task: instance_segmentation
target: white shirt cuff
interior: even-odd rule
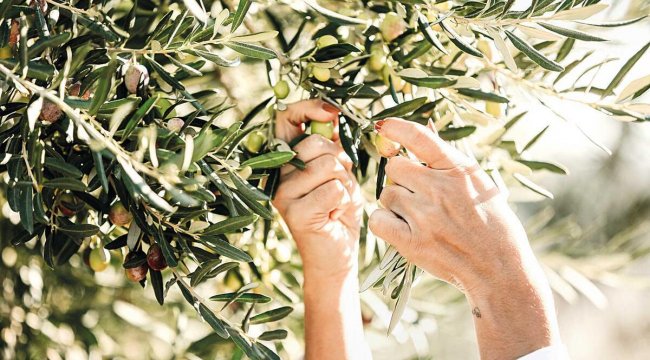
[[[518,358],[518,360],[569,360],[568,353],[565,346],[560,344],[561,345],[554,345],[537,350],[529,354],[522,357]]]

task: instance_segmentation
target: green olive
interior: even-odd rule
[[[318,80],[322,82],[325,82],[329,80],[331,75],[329,69],[324,68],[314,67],[312,70],[312,75]]]
[[[260,151],[267,140],[266,135],[262,131],[256,130],[249,134],[246,139],[244,143],[245,148],[250,152],[256,154]]]
[[[119,226],[126,226],[130,224],[133,218],[132,214],[126,208],[122,203],[118,201],[111,206],[109,213],[109,219],[114,225]]]
[[[88,263],[91,269],[96,272],[100,272],[105,270],[109,266],[110,260],[110,252],[103,248],[96,248],[91,250],[89,256]]]
[[[323,48],[332,45],[339,43],[335,36],[329,35],[325,35],[320,37],[319,37],[316,42],[317,47],[319,48]]]
[[[398,15],[398,13],[390,12],[385,15],[384,19],[380,25],[380,31],[384,40],[388,41],[392,41],[403,33],[406,29],[406,24],[403,18]]]
[[[396,156],[399,152],[401,148],[400,144],[393,141],[379,134],[377,134],[375,138],[375,146],[378,152],[382,157],[386,157],[388,158]]]
[[[288,82],[284,80],[281,80],[277,82],[273,88],[274,93],[277,99],[285,99],[288,95],[290,91]]]
[[[317,134],[322,136],[330,140],[333,138],[334,132],[334,124],[331,122],[326,122],[310,121],[310,128],[311,134]]]

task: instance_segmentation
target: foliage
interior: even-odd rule
[[[65,268],[72,257],[105,248],[98,261],[129,254],[122,264],[131,279],[140,280],[137,270],[149,275],[141,286],[151,286],[161,306],[169,291],[178,291],[219,336],[233,343],[250,358],[278,358],[279,342],[288,333],[272,326],[260,335],[251,335],[248,326],[280,320],[291,313],[290,306],[266,306],[274,296],[291,303],[298,300],[293,290],[301,281],[290,256],[268,250],[288,238],[270,204],[282,165],[303,166],[287,144],[273,137],[273,112],[284,110],[287,92],[300,97],[318,97],[341,108],[339,131],[343,147],[354,162],[357,178],[378,196],[384,183],[383,168],[386,162],[373,147],[372,122],[392,115],[435,126],[442,137],[476,158],[500,186],[522,186],[550,199],[553,195],[529,179],[531,172],[543,170],[566,175],[564,166],[527,157],[527,152],[544,134],[546,128],[524,144],[508,139],[508,131],[526,115],[525,107],[510,101],[511,94],[523,89],[545,107],[554,99],[572,100],[623,121],[650,121],[650,106],[635,100],[650,88],[650,77],[630,81],[625,77],[650,47],[650,43],[637,51],[604,89],[593,86],[585,79],[609,61],[602,61],[575,74],[593,55],[576,50],[576,42],[602,42],[598,28],[630,25],[644,18],[608,23],[589,23],[587,19],[607,8],[598,1],[536,0],[526,9],[513,9],[514,1],[396,1],[320,4],[312,0],[299,4],[280,2],[201,2],[186,0],[183,4],[148,0],[130,2],[82,1],[72,4],[48,0],[30,1],[3,0],[0,4],[0,79],[0,145],[7,182],[6,199],[13,212],[19,213],[23,231],[13,237],[12,245],[35,244],[51,268]],[[364,231],[364,264],[377,263],[365,280],[364,288],[379,286],[398,303],[388,332],[397,324],[418,270]],[[224,92],[206,86],[202,79],[216,79],[241,64],[265,68],[275,96],[263,99],[247,113],[236,107],[227,84],[219,83]],[[227,284],[231,290],[203,296],[197,288],[213,279]],[[158,248],[169,270],[151,270],[146,253]],[[570,88],[558,88],[565,76],[573,78]]]

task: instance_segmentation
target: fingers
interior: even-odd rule
[[[346,188],[353,189],[353,181],[348,171],[337,159],[333,154],[324,154],[307,163],[305,169],[301,171],[294,171],[285,176],[281,180],[281,184],[275,197],[297,199],[306,195],[321,185],[335,179],[339,180]]]
[[[430,167],[436,169],[449,169],[459,166],[466,166],[470,161],[467,157],[445,142],[433,132],[425,126],[412,122],[396,118],[390,118],[376,123],[376,128],[379,133],[389,139],[397,142],[404,146],[419,159],[425,163]]]
[[[393,182],[410,190],[413,192],[417,191],[424,191],[429,185],[427,180],[430,169],[415,161],[402,156],[397,156],[389,159],[385,169],[387,177]]]
[[[297,144],[293,149],[297,154],[297,158],[307,163],[318,157],[326,154],[330,154],[336,157],[341,164],[349,171],[352,169],[353,164],[351,160],[343,150],[340,145],[319,135],[311,135],[306,138]],[[288,174],[297,169],[292,166],[287,166],[282,169],[282,174]]]
[[[369,217],[368,224],[369,228],[374,234],[395,247],[399,251],[404,255],[404,249],[406,249],[411,239],[411,230],[407,222],[400,218],[388,209],[378,209]]]
[[[334,106],[319,99],[312,99],[301,101],[288,105],[286,110],[281,113],[289,123],[295,126],[299,126],[303,123],[310,121],[329,122],[334,122],[338,120],[337,114],[341,111]]]
[[[334,122],[334,133],[333,138],[338,140],[338,117],[339,109],[319,99],[312,99],[298,102],[288,105],[286,110],[276,112],[276,120],[275,133],[276,137],[288,142],[300,135],[304,133],[304,123],[311,121],[330,122]]]
[[[412,212],[417,211],[414,206],[417,202],[416,195],[411,192],[407,189],[398,185],[391,185],[384,188],[379,199],[382,206],[403,218],[407,220],[408,223],[412,223],[413,219]]]
[[[350,196],[346,188],[340,180],[336,179],[325,182],[313,190],[287,209],[287,212],[297,214],[295,218],[305,218],[305,214],[322,215],[329,215],[325,219],[326,222],[332,213],[336,214],[339,209],[345,209],[351,202]],[[304,224],[307,225],[320,225],[318,224]],[[293,217],[291,214],[286,217]]]

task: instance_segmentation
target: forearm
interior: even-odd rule
[[[311,274],[306,270],[304,287],[306,360],[348,359],[370,359],[370,352],[364,337],[360,308],[359,289],[357,270],[353,269],[339,279],[325,278],[316,274]]]
[[[541,348],[560,343],[559,331],[556,318],[552,293],[536,260],[532,259],[527,264],[507,273],[502,280],[492,281],[483,281],[483,285],[473,286],[473,292],[468,293],[468,299],[472,312],[480,351],[481,359],[516,359]]]

